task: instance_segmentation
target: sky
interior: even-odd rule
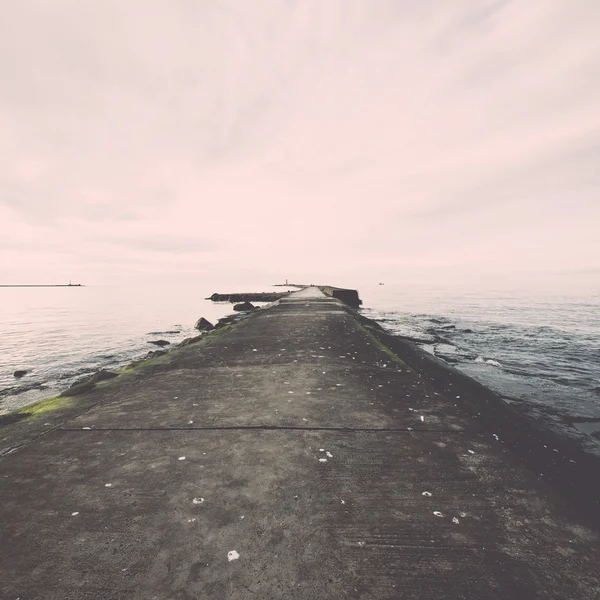
[[[0,283],[61,283],[70,280],[91,285],[199,280],[253,282],[300,281],[347,285],[383,281],[466,281],[571,277],[600,279],[600,7],[598,0],[190,0],[21,0],[4,5],[0,32]]]

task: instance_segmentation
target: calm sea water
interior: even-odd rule
[[[451,363],[509,399],[532,402],[563,415],[600,419],[600,289],[468,290],[445,287],[387,285],[360,287],[364,315],[375,319],[392,332],[413,339],[428,351]],[[147,343],[153,339],[167,339],[173,344],[195,334],[194,323],[202,315],[213,322],[231,312],[231,304],[210,302],[203,299],[215,291],[226,291],[202,284],[177,287],[117,288],[92,286],[79,288],[0,288],[1,315],[0,338],[0,414],[26,404],[55,394],[83,375],[101,368],[116,368],[156,347]],[[270,291],[283,289],[260,285],[239,287],[234,291]],[[29,373],[20,380],[13,378],[16,369],[29,369]]]

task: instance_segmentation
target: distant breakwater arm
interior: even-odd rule
[[[81,284],[0,284],[0,288],[37,288],[58,287],[85,287]]]
[[[272,302],[280,299],[288,295],[288,293],[282,293],[265,292],[261,293],[231,293],[225,294],[213,293],[207,300],[217,301],[240,302]]]

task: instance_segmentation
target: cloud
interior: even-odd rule
[[[345,269],[356,277],[400,278],[415,265],[435,279],[441,268],[468,273],[551,268],[596,269],[600,255],[593,224],[598,221],[598,149],[600,145],[600,60],[596,47],[600,6],[593,2],[570,4],[557,0],[403,0],[305,0],[301,2],[222,0],[209,3],[147,1],[83,3],[72,0],[23,0],[8,7],[0,29],[0,215],[8,232],[0,246],[15,253],[0,268],[0,280],[14,275],[16,261],[30,278],[70,269],[99,280],[114,277],[114,264],[128,265],[128,277],[147,277],[156,269],[186,272],[219,264],[221,269],[267,276],[283,270],[331,278]]]

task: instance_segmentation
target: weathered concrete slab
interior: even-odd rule
[[[337,359],[294,364],[247,367],[203,367],[168,371],[147,377],[145,385],[123,390],[93,410],[69,422],[68,428],[92,427],[99,428],[184,428],[268,426],[289,427],[365,428],[431,430],[462,430],[471,426],[471,419],[433,390],[427,389],[415,374],[407,369],[374,369],[362,366],[352,368]]]
[[[388,352],[337,301],[293,297],[249,317],[233,329],[202,343],[177,350],[94,392],[94,401],[58,429],[0,459],[0,513],[3,525],[0,547],[0,598],[45,599],[337,598],[386,599],[595,599],[600,597],[600,537],[560,496],[491,435],[449,392],[444,394]],[[229,562],[228,553],[235,550],[240,557]]]
[[[4,522],[2,553],[4,577],[0,586],[3,598],[139,598],[248,597],[277,598],[287,594],[301,598],[421,598],[428,594],[438,598],[594,598],[596,552],[589,553],[596,536],[577,523],[565,523],[556,508],[535,493],[527,477],[511,457],[481,440],[441,433],[313,432],[287,431],[99,432],[55,432],[2,465],[2,478],[12,483],[0,492]],[[241,558],[229,564],[226,554],[234,549]]]

